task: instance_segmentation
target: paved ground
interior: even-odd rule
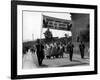
[[[37,56],[34,54],[27,54],[23,56],[23,68],[26,69],[27,68],[28,69],[35,68],[39,67],[37,68],[51,67],[66,67],[70,66],[70,67],[74,66],[78,66],[89,65],[89,60],[88,56],[84,56],[86,57],[83,59],[80,58],[82,57],[78,54],[74,54],[73,57],[73,61],[70,61],[69,59],[69,55],[68,54],[64,54],[64,58],[58,58],[52,59],[54,58],[48,59],[45,58],[43,61],[43,65],[42,66],[38,66]]]
[[[73,60],[71,61],[69,60],[69,56],[70,55],[66,54],[65,53],[64,58],[60,58],[50,59],[44,59],[43,62],[43,66],[41,67],[63,67],[67,66],[65,67],[70,66],[78,66],[85,65],[89,65],[89,59],[86,55],[84,59],[81,59],[80,55],[74,54],[73,56]]]

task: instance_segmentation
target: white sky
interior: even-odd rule
[[[44,33],[46,29],[42,29],[42,14],[45,15],[58,18],[69,20],[71,20],[71,15],[68,13],[54,13],[40,12],[28,12],[24,11],[23,14],[23,41],[29,41],[33,40],[32,34],[34,36],[34,40],[40,38],[40,37],[44,38],[44,35],[42,34],[42,37],[40,34],[43,33]],[[71,32],[69,31],[64,31],[60,30],[50,29],[50,30],[52,33],[54,37],[63,37],[65,33],[69,34],[69,36],[71,36]]]

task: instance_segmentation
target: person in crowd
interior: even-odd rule
[[[44,47],[44,59],[46,57],[47,51],[47,44],[45,44]]]
[[[35,54],[35,46],[33,45],[30,49],[33,54]]]
[[[52,49],[49,43],[48,45],[48,49],[47,54],[47,58],[50,59],[51,49]]]
[[[68,53],[67,50],[67,43],[64,45],[65,49],[64,50],[66,54]]]
[[[71,62],[72,60],[73,55],[73,51],[74,45],[71,43],[73,42],[69,42],[67,46],[67,50],[69,54],[70,60]]]
[[[51,57],[55,58],[54,57],[54,53],[55,55],[54,51],[55,47],[54,49],[54,44],[52,42],[52,44],[51,47],[52,45],[51,52]]]
[[[47,59],[48,59],[50,48],[49,44],[46,44],[45,51],[45,55]]]
[[[26,54],[28,51],[29,47],[23,47],[23,54]]]
[[[57,44],[56,49],[55,57],[58,58],[59,56],[60,48],[59,44]]]
[[[36,47],[37,53],[38,63],[40,67],[42,64],[42,62],[44,58],[44,47],[40,41],[38,38]]]
[[[62,45],[63,56],[64,58],[65,48],[65,44]]]
[[[49,52],[49,60],[51,58],[53,50],[53,44],[51,42]]]
[[[59,46],[59,48],[58,52],[59,56],[63,58],[63,47],[61,43]]]
[[[84,56],[85,45],[81,40],[81,43],[79,44],[80,54],[81,52],[81,57],[83,60]]]
[[[57,52],[57,45],[58,44],[54,43],[54,52],[53,50],[54,57],[55,59]]]

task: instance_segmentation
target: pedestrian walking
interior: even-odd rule
[[[84,54],[85,46],[83,42],[81,40],[81,44],[80,42],[79,46],[80,51],[81,55],[82,60],[84,58]]]
[[[42,62],[44,58],[44,47],[40,42],[40,40],[37,40],[36,50],[38,51],[36,51],[38,60],[39,66],[43,65],[42,64]]]
[[[73,50],[74,46],[72,43],[73,42],[69,42],[67,46],[67,51],[69,54],[70,59],[69,57],[70,61],[72,61],[73,54]]]

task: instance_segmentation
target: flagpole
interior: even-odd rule
[[[41,12],[41,26],[40,37],[40,43],[42,39],[42,35],[43,25],[43,14]]]
[[[32,34],[32,39],[34,42],[34,34]]]

